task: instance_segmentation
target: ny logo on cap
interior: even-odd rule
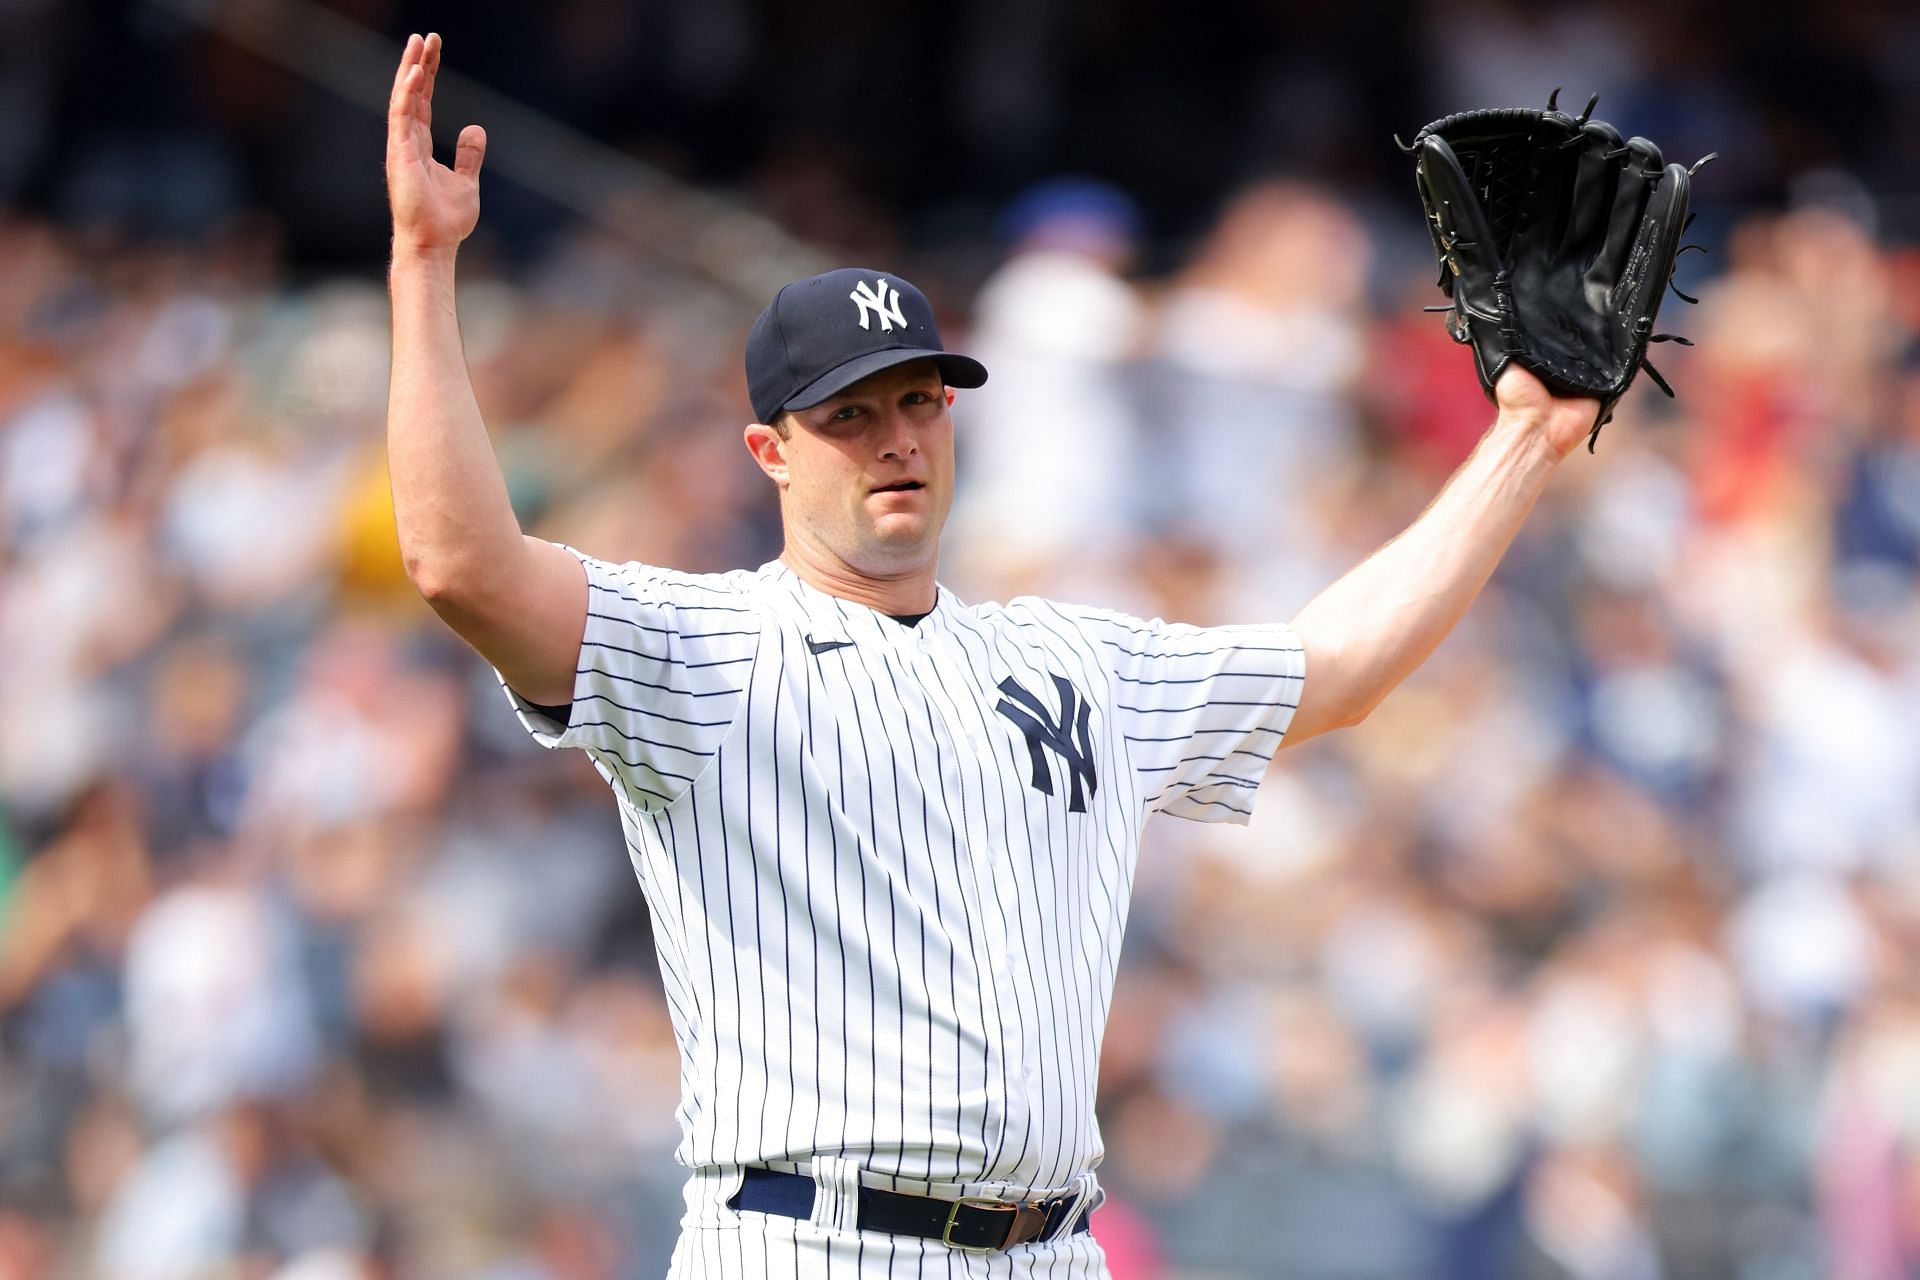
[[[848,296],[859,306],[859,325],[864,331],[870,328],[870,315],[878,318],[883,332],[891,332],[896,325],[905,330],[908,324],[901,310],[899,292],[882,277],[876,280],[875,286],[871,287],[864,281],[857,281],[855,288]]]

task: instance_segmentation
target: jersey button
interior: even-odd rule
[[[931,651],[932,645],[932,640],[930,636],[926,635],[922,635],[918,637],[917,646],[922,653],[927,653]]]

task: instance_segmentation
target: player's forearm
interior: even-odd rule
[[[1546,485],[1560,455],[1536,422],[1503,412],[1430,506],[1407,529],[1313,599],[1293,621],[1307,653],[1307,677],[1289,740],[1301,741],[1327,729],[1358,723],[1433,652],[1481,591]]]
[[[400,546],[408,575],[425,596],[438,603],[499,585],[523,554],[523,539],[472,389],[456,319],[453,250],[422,251],[396,245],[390,278],[393,319],[393,356],[388,417],[388,457]]]

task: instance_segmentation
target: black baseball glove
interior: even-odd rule
[[[1451,336],[1473,347],[1477,372],[1489,398],[1509,361],[1519,361],[1558,395],[1598,398],[1601,407],[1588,441],[1589,451],[1617,402],[1642,367],[1669,397],[1673,390],[1645,358],[1649,343],[1687,339],[1654,332],[1654,322],[1682,246],[1692,175],[1711,155],[1689,168],[1663,162],[1659,148],[1642,137],[1625,140],[1610,124],[1590,119],[1594,100],[1578,118],[1557,109],[1557,89],[1544,110],[1500,109],[1459,113],[1428,124],[1405,150],[1416,157],[1418,185],[1441,268],[1439,284],[1452,304],[1428,309],[1447,312]]]

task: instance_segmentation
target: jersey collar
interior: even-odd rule
[[[783,561],[773,560],[760,567],[760,576],[773,587],[787,591],[805,613],[807,632],[814,643],[842,640],[864,643],[876,641],[887,644],[905,643],[932,630],[947,630],[953,611],[961,606],[949,589],[937,583],[933,610],[912,628],[903,625],[890,616],[868,606],[827,593],[805,582]]]

